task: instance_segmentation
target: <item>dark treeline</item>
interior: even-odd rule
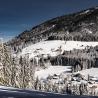
[[[75,70],[75,72],[80,70],[87,69],[93,67],[98,67],[98,56],[97,47],[93,48],[94,47],[87,47],[86,49],[80,50],[65,51],[64,52],[64,53],[55,57],[50,57],[50,56],[46,58],[42,58],[44,57],[42,55],[37,62],[36,59],[33,59],[30,61],[36,65],[42,66],[46,66],[47,64],[47,63],[53,66],[59,65],[62,66],[72,66],[73,73]]]
[[[72,36],[74,35],[68,35],[64,34],[66,35],[63,34],[63,36],[61,35],[57,36],[59,35],[56,35],[48,37],[48,40],[63,40],[67,41],[71,40],[76,41],[98,41],[98,36],[96,35],[89,34],[83,35],[79,34]],[[77,31],[77,33],[78,33],[78,32]]]

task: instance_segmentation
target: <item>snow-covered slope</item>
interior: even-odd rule
[[[53,74],[59,75],[64,72],[64,73],[68,71],[68,72],[71,71],[71,66],[49,66],[49,67],[45,69],[41,69],[41,70],[35,72],[35,77],[38,77],[40,79],[45,79],[50,75],[51,76],[55,75]]]
[[[64,49],[65,51],[69,51],[75,49],[84,49],[89,46],[90,48],[90,46],[95,47],[97,44],[98,46],[98,42],[87,42],[75,41],[66,41],[66,43]]]
[[[79,73],[85,76],[86,79],[88,76],[88,75],[92,77],[94,78],[92,79],[97,79],[98,81],[98,68],[89,68],[91,69],[87,69],[77,72],[78,73]]]
[[[24,48],[20,54],[21,55],[23,56],[28,55],[30,59],[36,57],[34,58],[42,56],[45,58],[47,58],[47,56],[49,56],[53,57],[63,53],[65,51],[69,51],[75,49],[85,49],[85,48],[90,46],[95,47],[97,44],[98,46],[98,42],[88,42],[74,41],[67,41],[56,40],[52,41],[46,41],[40,42],[36,44],[31,45],[28,47]]]
[[[21,55],[29,54],[29,58],[30,58],[43,55],[43,57],[47,57],[48,55],[52,56],[56,56],[61,53],[63,53],[63,49],[62,49],[65,44],[65,43],[66,42],[57,40],[55,41],[46,41],[40,42],[36,44],[34,44],[30,46],[23,49]],[[60,47],[62,50],[59,52]]]

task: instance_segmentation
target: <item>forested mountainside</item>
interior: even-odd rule
[[[45,40],[67,40],[88,41],[98,41],[98,27],[97,29],[98,25],[98,7],[93,7],[95,8],[86,9],[88,10],[81,11],[77,13],[66,15],[61,16],[47,21],[41,24],[34,27],[30,30],[27,30],[22,33],[16,37],[12,40],[8,42],[9,45],[14,46],[21,46],[22,48],[27,46],[31,43],[35,43]]]
[[[26,88],[39,90],[49,92],[64,93],[79,95],[89,95],[98,96],[98,78],[97,74],[98,70],[98,20],[98,7],[94,7],[80,12],[68,15],[64,15],[47,21],[35,27],[28,31],[27,30],[22,33],[16,37],[6,43],[1,43],[0,46],[0,84],[3,85],[11,86],[21,88]]]

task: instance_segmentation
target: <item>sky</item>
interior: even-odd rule
[[[6,40],[15,36],[26,30],[29,30],[33,27],[44,22],[45,21],[56,17],[59,16],[63,15],[80,11],[91,7],[98,6],[98,0],[0,0],[0,37],[4,37]]]

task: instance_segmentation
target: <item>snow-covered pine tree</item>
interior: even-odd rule
[[[26,58],[20,57],[19,64],[20,68],[19,66],[20,69],[19,78],[20,81],[17,82],[20,82],[20,86],[21,88],[25,88],[28,87],[30,78],[29,71],[29,65],[26,60]]]

